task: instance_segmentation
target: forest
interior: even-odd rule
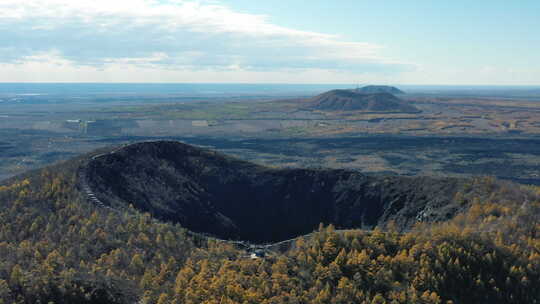
[[[435,223],[419,223],[406,232],[398,231],[392,223],[370,230],[339,230],[331,226],[322,225],[313,234],[300,238],[287,250],[270,252],[264,258],[251,258],[233,244],[193,235],[179,225],[160,221],[131,207],[120,210],[99,208],[85,200],[77,184],[77,160],[22,175],[4,182],[0,187],[0,303],[158,303],[231,303],[447,303],[540,303],[540,188],[504,182],[488,177],[476,179],[474,185],[490,192],[490,197],[473,199],[466,211],[445,222]]]

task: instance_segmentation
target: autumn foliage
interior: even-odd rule
[[[321,227],[314,233],[299,239],[285,252],[270,252],[265,258],[249,259],[245,252],[228,243],[202,239],[194,236],[180,226],[157,221],[150,216],[128,208],[118,211],[100,209],[85,200],[78,190],[76,170],[57,170],[53,168],[18,179],[0,187],[0,303],[137,303],[263,303],[540,303],[540,189],[500,183],[491,179],[477,180],[474,186],[491,187],[491,197],[475,200],[468,211],[444,223],[432,224],[418,224],[411,232],[399,232],[390,225],[370,231],[356,230],[340,231],[331,226]]]

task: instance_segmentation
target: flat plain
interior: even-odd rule
[[[418,113],[384,113],[353,111],[320,111],[306,107],[308,96],[278,98],[245,96],[241,97],[173,98],[161,99],[109,96],[90,97],[83,101],[45,100],[30,96],[26,99],[0,103],[0,180],[11,176],[105,146],[160,139],[173,139],[212,148],[266,165],[281,167],[322,167],[354,169],[369,173],[391,173],[401,175],[471,176],[476,175],[492,175],[525,183],[540,184],[540,94],[533,92],[495,90],[474,92],[413,92],[401,97],[422,111]]]

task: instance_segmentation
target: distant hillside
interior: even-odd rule
[[[377,112],[395,112],[416,113],[420,111],[417,108],[389,93],[380,93],[366,94],[357,92],[353,90],[333,90],[319,95],[309,100],[309,107],[314,109],[326,111],[354,111]]]
[[[360,88],[356,90],[358,93],[368,94],[381,93],[400,94],[404,94],[406,93],[397,88],[392,86],[376,85],[368,85],[370,86],[365,86]]]

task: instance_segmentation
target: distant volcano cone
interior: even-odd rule
[[[397,88],[392,86],[391,86],[369,85],[371,86],[367,86],[357,89],[356,92],[366,94],[384,93],[397,94],[404,94],[406,93]]]
[[[418,109],[404,101],[389,93],[376,93],[370,94],[360,93],[355,90],[333,90],[312,98],[309,102],[311,108],[319,110],[336,111],[355,111],[378,112],[396,112],[415,113],[420,112]]]

